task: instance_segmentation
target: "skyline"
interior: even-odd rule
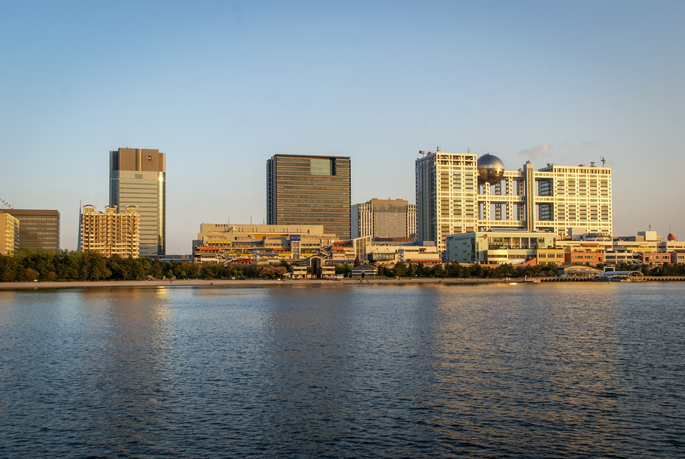
[[[266,221],[266,176],[263,163],[275,154],[351,156],[351,204],[378,198],[405,199],[414,205],[414,162],[419,150],[492,153],[514,171],[530,159],[538,170],[548,162],[572,166],[606,158],[613,174],[614,235],[630,235],[649,228],[685,239],[685,216],[675,212],[683,195],[677,180],[663,180],[664,164],[676,170],[685,166],[679,130],[685,99],[683,82],[685,33],[679,24],[685,5],[676,2],[642,3],[583,2],[565,5],[530,2],[478,4],[438,2],[424,4],[382,2],[335,5],[313,3],[180,3],[56,4],[40,3],[0,5],[0,45],[9,71],[0,75],[0,160],[0,197],[18,209],[57,209],[61,214],[61,248],[76,250],[79,202],[103,207],[108,201],[108,152],[122,147],[159,149],[167,154],[167,253],[188,253],[201,223]]]

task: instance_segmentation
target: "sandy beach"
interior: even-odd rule
[[[255,287],[270,288],[275,286],[282,287],[357,285],[374,285],[378,286],[387,285],[438,284],[466,284],[497,283],[510,282],[499,279],[463,279],[451,278],[441,279],[427,278],[405,279],[366,279],[362,281],[358,279],[332,280],[322,279],[271,280],[263,279],[235,280],[183,280],[165,281],[161,280],[147,281],[86,281],[64,282],[14,282],[0,283],[0,290],[26,290],[49,289],[78,288],[123,288],[140,287],[145,288],[168,287],[225,287],[244,288]]]

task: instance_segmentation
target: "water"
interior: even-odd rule
[[[9,457],[549,457],[675,457],[685,453],[685,285],[621,284],[583,284],[377,287],[325,287],[257,289],[194,288],[84,289],[0,293],[0,457]]]

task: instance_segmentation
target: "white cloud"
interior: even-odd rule
[[[529,149],[520,150],[518,153],[519,155],[527,157],[530,161],[534,161],[539,158],[543,158],[549,156],[552,149],[552,145],[544,143]]]

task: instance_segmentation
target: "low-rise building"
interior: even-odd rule
[[[661,266],[666,263],[671,263],[672,255],[669,253],[641,252],[637,254],[639,263],[649,265],[657,266]]]
[[[675,250],[671,252],[671,264],[685,264],[685,250]]]
[[[338,241],[334,234],[324,234],[324,225],[243,225],[202,223],[197,239],[193,243],[193,256],[195,261],[222,263],[234,262],[243,263],[269,263],[276,264],[283,260],[291,263],[306,259],[312,256],[321,256],[334,259],[339,262],[354,262],[354,246],[343,241]]]
[[[472,232],[446,236],[446,261],[464,264],[478,263],[485,264],[520,264],[536,257],[538,250],[543,249],[555,249],[556,235],[550,232],[498,231],[490,232]]]
[[[335,266],[330,260],[320,256],[313,256],[303,260],[297,265],[290,266],[291,278],[329,278],[335,276]]]
[[[563,248],[541,248],[536,251],[537,263],[545,263],[550,264],[561,265],[565,263],[565,252]]]
[[[570,252],[565,252],[565,264],[577,265],[586,264],[591,266],[595,266],[605,263],[605,253],[600,249],[595,250],[587,249],[575,249]]]
[[[0,255],[13,256],[15,251],[18,247],[18,238],[20,227],[19,220],[10,214],[11,213],[0,212]]]
[[[352,268],[352,277],[374,277],[378,274],[378,269],[371,265],[367,264],[363,264]]]
[[[84,205],[80,219],[80,238],[79,251],[95,251],[106,257],[117,255],[123,258],[139,258],[139,232],[140,218],[137,211],[137,206],[127,206],[124,212],[118,214],[116,205],[109,205],[105,207],[105,212],[97,212],[93,205]]]

